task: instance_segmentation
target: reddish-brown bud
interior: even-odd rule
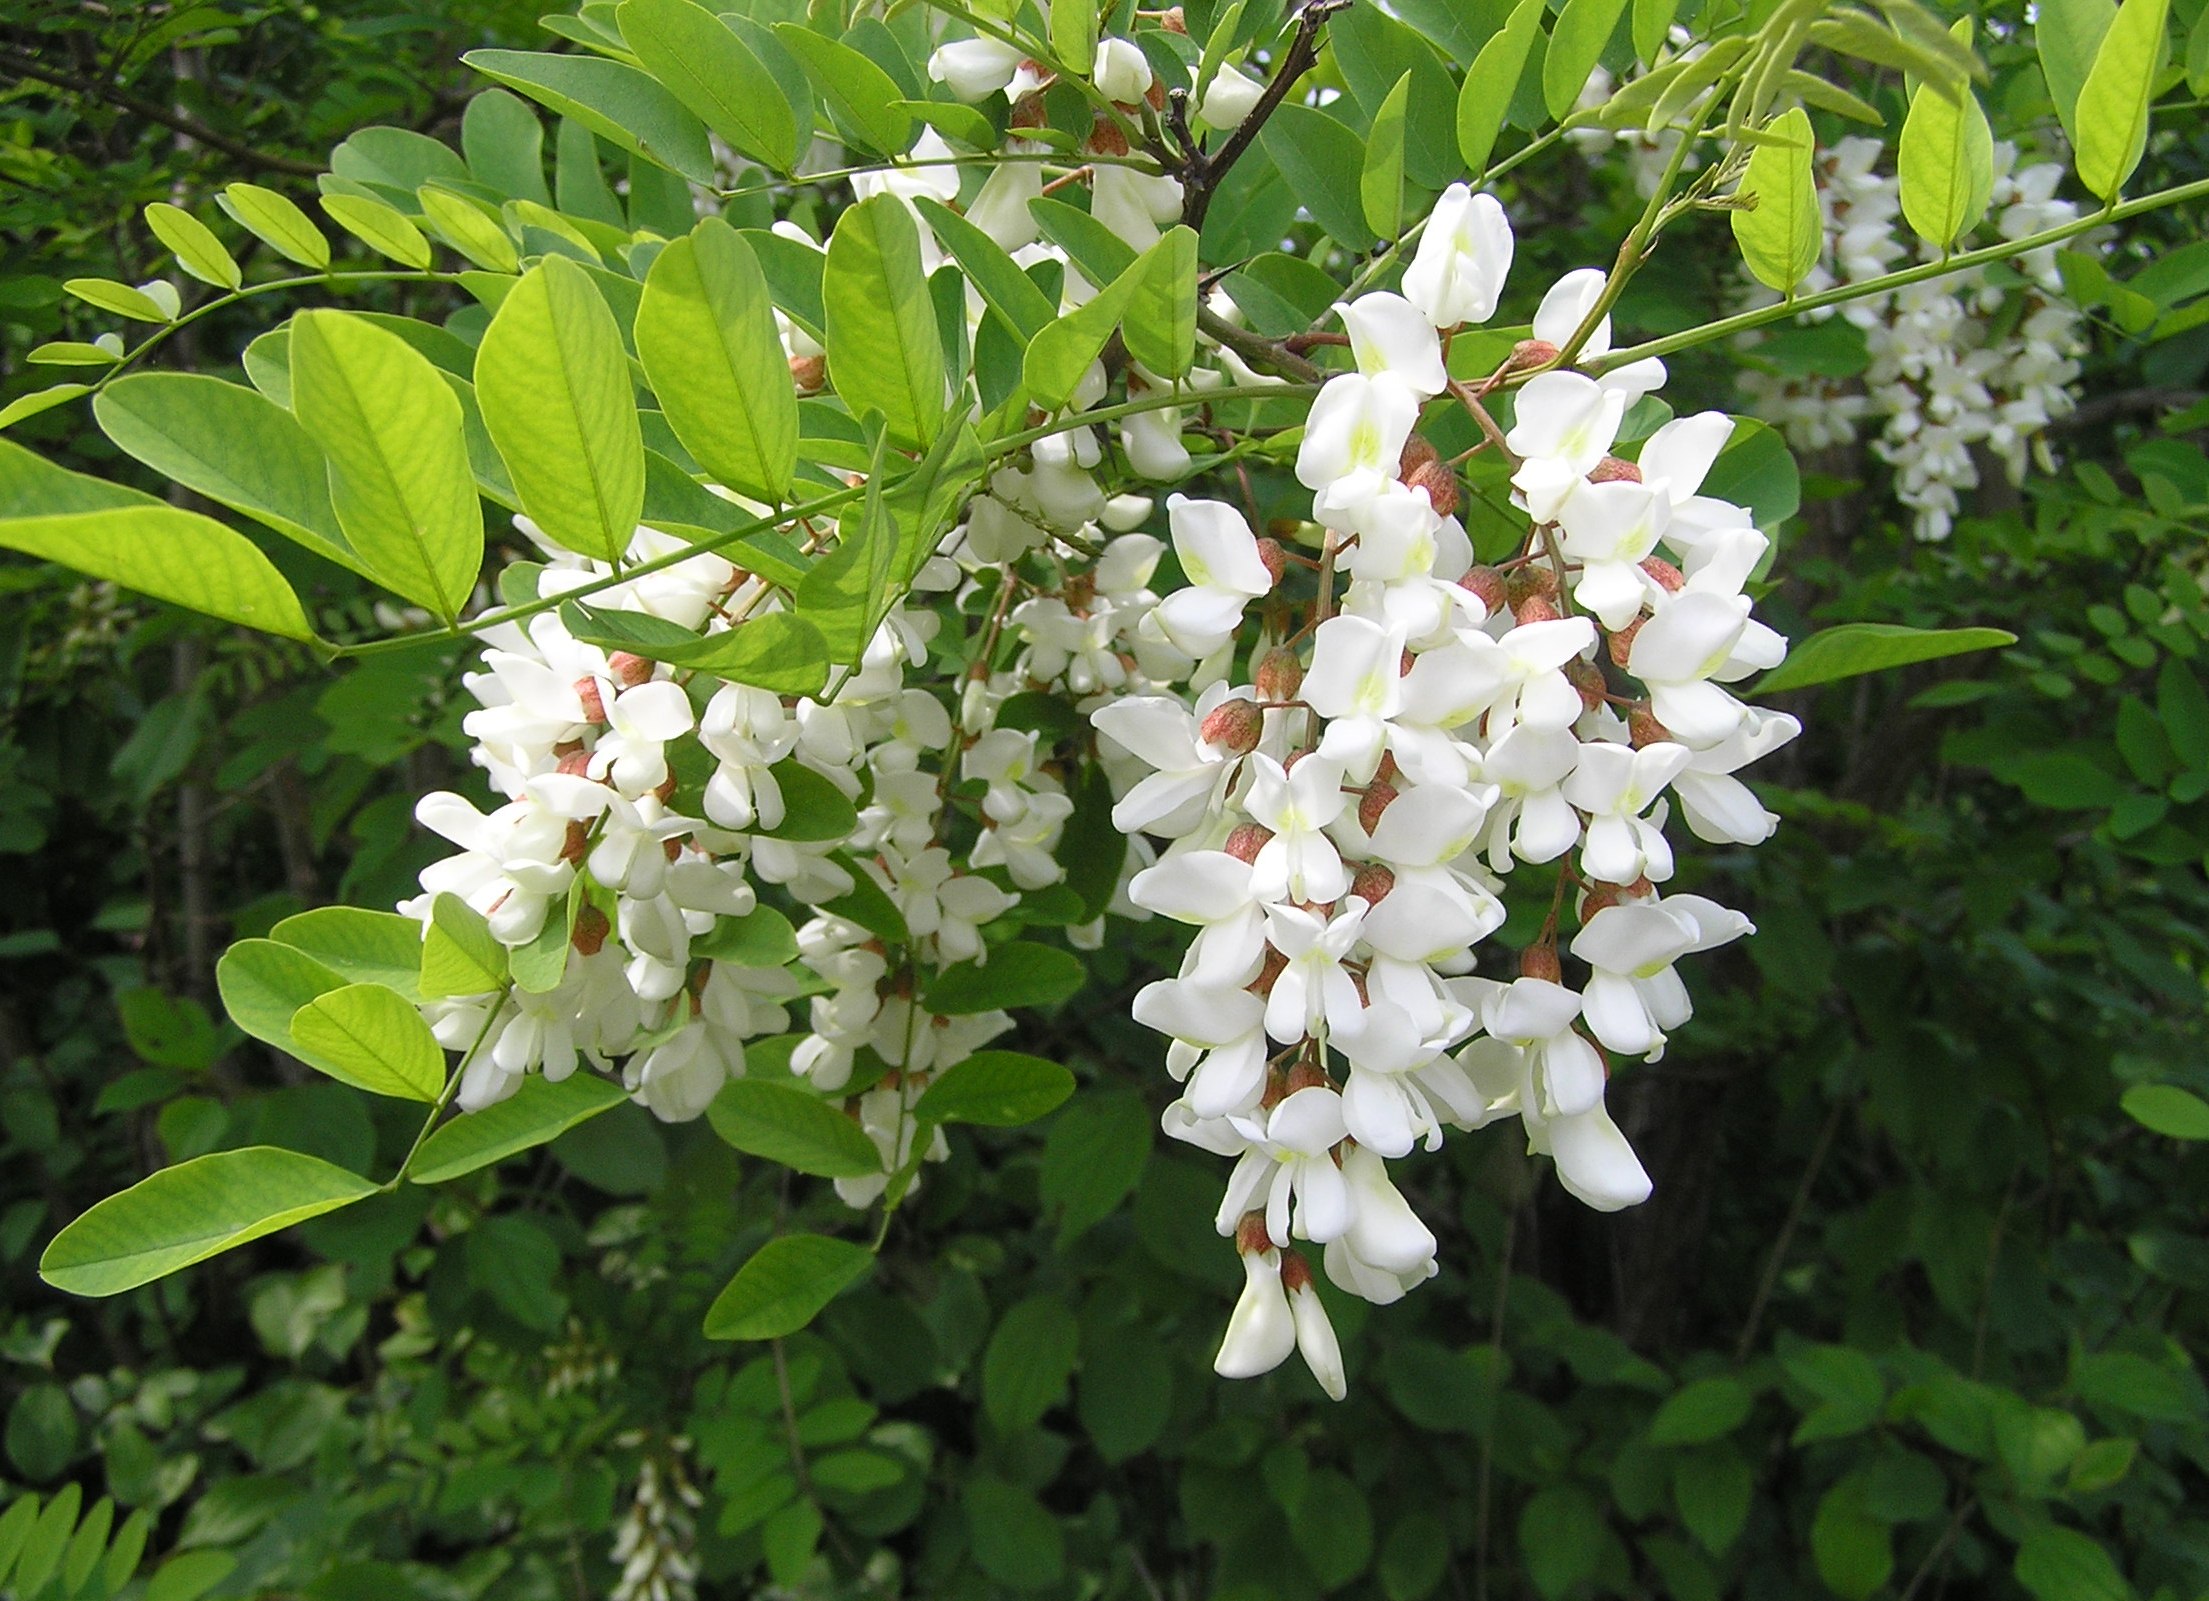
[[[570,820],[566,827],[560,859],[572,864],[581,860],[588,842],[590,830],[588,823],[581,820]]]
[[[1256,748],[1263,730],[1264,714],[1253,700],[1238,697],[1225,700],[1208,713],[1200,725],[1199,737],[1202,742],[1240,756]]]
[[[1472,568],[1457,580],[1459,586],[1478,598],[1489,614],[1494,615],[1506,608],[1508,586],[1504,575],[1492,566],[1480,565]]]
[[[1592,919],[1600,912],[1620,903],[1624,893],[1621,887],[1610,883],[1598,882],[1591,886],[1582,899],[1580,907],[1580,913],[1583,924]]]
[[[1440,460],[1439,450],[1424,435],[1414,432],[1408,435],[1399,459],[1399,476],[1407,481],[1420,468],[1434,463]]]
[[[1286,968],[1288,959],[1270,945],[1265,949],[1259,974],[1247,987],[1250,991],[1262,997],[1269,996],[1280,975]]]
[[[587,777],[591,758],[588,752],[578,747],[561,756],[556,769],[560,774],[568,776]]]
[[[645,658],[626,652],[613,652],[608,659],[609,669],[619,685],[625,688],[635,687],[650,680],[654,672],[654,664]]]
[[[1260,695],[1268,701],[1281,702],[1294,700],[1299,693],[1304,674],[1303,665],[1294,651],[1286,646],[1275,646],[1260,659],[1254,671],[1254,683]]]
[[[1517,623],[1523,625],[1558,620],[1561,614],[1553,599],[1545,595],[1531,595],[1514,607],[1514,616]]]
[[[1548,563],[1531,563],[1514,570],[1506,581],[1506,599],[1514,609],[1528,599],[1536,597],[1554,597],[1558,591],[1558,580],[1554,570]]]
[[[788,365],[795,389],[801,395],[815,395],[825,387],[827,366],[825,354],[789,356]]]
[[[1289,1292],[1305,1291],[1311,1288],[1313,1280],[1310,1268],[1305,1258],[1298,1251],[1284,1250],[1281,1261],[1281,1279],[1284,1289]]]
[[[1578,692],[1586,710],[1595,710],[1603,704],[1609,688],[1600,670],[1594,663],[1575,657],[1566,663],[1564,670],[1568,680]]]
[[[1561,352],[1557,346],[1547,341],[1529,338],[1518,342],[1514,347],[1509,361],[1508,370],[1516,372],[1544,366],[1555,361]]]
[[[1589,474],[1589,482],[1597,484],[1620,481],[1638,483],[1642,481],[1641,471],[1637,464],[1619,457],[1606,455]]]
[[[607,719],[601,690],[597,680],[592,677],[586,676],[575,680],[573,687],[581,704],[584,721],[592,724],[602,723]]]
[[[1255,1210],[1245,1214],[1238,1224],[1235,1233],[1236,1249],[1243,1255],[1261,1254],[1275,1247],[1267,1232],[1263,1212]]]
[[[1284,576],[1288,563],[1287,552],[1278,540],[1269,536],[1260,538],[1256,542],[1257,554],[1269,573],[1274,584],[1278,585]]]
[[[1309,1062],[1300,1061],[1288,1070],[1286,1078],[1287,1093],[1292,1095],[1303,1089],[1318,1087],[1322,1088],[1331,1087],[1331,1081],[1325,1072]]]
[[[679,839],[670,838],[661,842],[664,856],[671,863],[677,861],[681,855],[682,845]]]
[[[1187,28],[1183,8],[1178,5],[1159,12],[1157,19],[1162,29],[1167,32],[1187,36]]]
[[[1646,619],[1638,617],[1609,635],[1608,650],[1611,660],[1622,669],[1627,666],[1633,643]]]
[[[671,771],[666,779],[651,792],[663,805],[671,803],[679,783],[677,776]]]
[[[587,957],[597,954],[603,947],[611,931],[611,924],[605,913],[595,906],[586,904],[579,908],[571,934],[571,946],[578,954]]]
[[[1123,158],[1129,153],[1130,146],[1125,133],[1118,123],[1100,113],[1095,119],[1084,148],[1088,153]]]
[[[1369,905],[1376,906],[1386,899],[1395,885],[1395,875],[1387,866],[1375,863],[1363,866],[1354,877],[1348,893],[1364,899]]]
[[[1678,593],[1683,589],[1686,581],[1684,576],[1677,567],[1661,558],[1651,556],[1640,563],[1641,570],[1661,588],[1670,593]]]
[[[1405,475],[1403,481],[1407,487],[1425,492],[1436,515],[1451,517],[1459,507],[1460,499],[1457,477],[1446,463],[1436,459]]]
[[[1376,777],[1363,791],[1359,802],[1358,816],[1360,826],[1370,837],[1388,807],[1398,797],[1398,790],[1391,784]]]
[[[1145,100],[1152,110],[1162,112],[1165,106],[1166,94],[1165,87],[1162,81],[1155,77],[1145,95]]]
[[[1561,982],[1562,976],[1561,964],[1554,943],[1545,942],[1527,948],[1521,952],[1520,971],[1522,976],[1554,983]]]
[[[1232,830],[1223,847],[1226,853],[1247,864],[1252,863],[1263,846],[1273,838],[1272,831],[1256,823],[1243,823]]]
[[[1047,125],[1048,115],[1042,93],[1033,91],[1024,95],[1013,104],[1008,119],[1008,127],[1016,132],[1041,128]]]
[[[1672,735],[1655,717],[1646,706],[1635,706],[1628,714],[1630,742],[1635,749],[1644,748],[1654,744],[1672,742]]]

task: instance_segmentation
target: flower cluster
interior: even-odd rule
[[[1783,657],[1784,641],[1754,619],[1743,587],[1768,548],[1744,509],[1698,492],[1733,424],[1714,412],[1665,423],[1630,462],[1612,453],[1628,408],[1665,380],[1661,363],[1540,372],[1518,390],[1514,427],[1486,444],[1506,454],[1530,528],[1524,552],[1499,568],[1478,566],[1456,511],[1457,477],[1418,430],[1422,409],[1445,393],[1485,418],[1484,390],[1513,370],[1547,365],[1600,306],[1602,275],[1574,272],[1545,296],[1531,340],[1480,390],[1449,375],[1444,336],[1492,315],[1512,259],[1512,232],[1496,200],[1455,186],[1441,199],[1398,293],[1372,293],[1337,307],[1355,367],[1328,380],[1314,402],[1296,464],[1322,544],[1304,623],[1282,638],[1284,554],[1225,504],[1174,498],[1171,528],[1190,586],[1161,600],[1152,617],[1206,663],[1194,695],[1125,695],[1093,710],[1096,729],[1129,756],[1113,821],[1164,846],[1127,890],[1134,904],[1197,929],[1178,974],[1141,991],[1135,1016],[1170,1039],[1166,1065],[1183,1090],[1164,1118],[1168,1134],[1235,1160],[1216,1222],[1241,1251],[1247,1282],[1216,1364],[1231,1377],[1265,1372],[1298,1349],[1328,1394],[1344,1394],[1341,1356],[1298,1240],[1317,1248],[1324,1274],[1341,1290],[1386,1304],[1436,1272],[1436,1240],[1392,1183],[1386,1162],[1509,1115],[1587,1204],[1610,1210],[1645,1199],[1651,1182],[1603,1105],[1609,1056],[1658,1057],[1691,1008],[1674,963],[1747,933],[1747,919],[1698,896],[1663,893],[1675,867],[1665,829],[1675,806],[1698,838],[1752,845],[1775,825],[1735,773],[1797,732],[1792,719],[1748,709],[1724,686]],[[1471,948],[1505,923],[1506,874],[1549,863],[1550,917],[1509,982],[1475,973]],[[1247,650],[1236,653],[1248,602],[1274,596]],[[1608,351],[1607,318],[1579,346],[1589,361]],[[1579,929],[1560,951],[1559,923],[1569,889]]]
[[[2085,318],[2065,296],[2054,245],[2014,256],[2001,274],[1983,266],[1807,314],[1811,318],[1839,317],[1862,332],[1868,357],[1859,388],[1829,377],[1751,368],[1739,380],[1759,409],[1803,449],[1827,448],[1853,441],[1863,428],[1873,430],[1871,448],[1895,469],[1896,496],[1915,513],[1918,538],[1937,541],[1950,534],[1964,493],[1980,484],[1979,452],[1993,456],[2013,483],[2022,481],[2031,456],[2052,471],[2044,430],[2074,409],[2085,344]],[[1899,181],[1874,169],[1884,146],[1876,138],[1845,138],[1819,159],[1826,237],[1823,259],[1804,286],[1807,292],[1877,278],[1905,265],[1913,253],[1901,229]],[[1991,212],[2000,238],[2019,240],[2076,219],[2076,204],[2055,197],[2064,169],[2056,162],[2019,166],[2019,151],[2007,141],[1997,144]]]

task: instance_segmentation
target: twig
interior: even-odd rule
[[[274,154],[227,135],[184,112],[142,100],[115,87],[48,66],[6,47],[0,47],[0,71],[70,92],[84,94],[172,130],[245,163],[264,170],[311,178],[324,170],[320,163]]]
[[[1735,1364],[1745,1362],[1753,1346],[1788,1248],[1808,1203],[1810,1192],[1823,1166],[1850,1103],[1843,1099],[1835,1101],[1818,1135],[1814,1149],[1795,1190],[1781,1228],[1770,1249],[1751,1306],[1735,1348]]]
[[[1300,13],[1296,36],[1256,105],[1215,153],[1189,155],[1183,170],[1186,193],[1182,220],[1189,228],[1200,232],[1218,183],[1246,151],[1292,88],[1318,62],[1319,36],[1329,18],[1350,5],[1353,0],[1314,0]]]

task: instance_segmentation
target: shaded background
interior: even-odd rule
[[[2164,273],[2150,318],[2095,307],[2084,406],[2051,436],[2063,464],[2013,492],[1996,471],[1948,544],[1917,546],[1867,452],[1807,456],[1769,613],[1793,635],[1837,619],[2012,628],[2017,648],[1797,696],[1807,735],[1758,771],[1787,826],[1758,852],[1694,851],[1682,882],[1749,910],[1761,932],[1694,973],[1699,1016],[1662,1063],[1620,1069],[1612,1101],[1658,1184],[1651,1204],[1617,1218],[1578,1209],[1503,1126],[1406,1165],[1401,1180],[1443,1240],[1443,1276],[1397,1308],[1340,1307],[1352,1398],[1330,1407],[1296,1363],[1261,1383],[1222,1384],[1207,1369],[1239,1273],[1209,1224],[1221,1173],[1149,1136],[1167,1081],[1124,1002],[1169,945],[1155,930],[1100,955],[1088,992],[1022,1043],[1076,1066],[1084,1091],[1040,1131],[973,1133],[898,1218],[882,1273],[772,1355],[702,1341],[699,1315],[733,1268],[791,1209],[849,1215],[745,1167],[707,1129],[615,1113],[506,1168],[360,1207],[105,1304],[69,1302],[36,1281],[37,1251],[85,1206],[167,1161],[266,1140],[360,1166],[404,1148],[379,1106],[240,1039],[212,1001],[222,946],[315,903],[389,904],[433,851],[409,822],[413,796],[460,778],[456,661],[408,654],[331,676],[294,649],[17,560],[0,574],[0,1501],[146,1511],[157,1596],[589,1597],[612,1590],[616,1533],[643,1500],[696,1542],[700,1594],[1197,1597],[2195,1597],[2209,1592],[2209,1405],[2191,1356],[2209,1301],[2202,1124],[2149,1082],[2209,1092],[2203,1022],[2209,762],[2204,535],[2208,261]],[[0,402],[53,380],[24,350],[105,327],[61,292],[80,273],[138,281],[162,266],[137,210],[246,177],[305,199],[332,143],[377,121],[456,139],[467,47],[539,43],[533,5],[344,0],[312,7],[222,2],[157,9],[18,4],[0,31]],[[1638,205],[1619,160],[1537,162],[1541,183],[1505,193],[1522,243],[1507,321],[1560,269],[1604,258]],[[1654,334],[1692,325],[1737,293],[1723,251],[1675,249],[1627,298],[1622,325]],[[1999,134],[2048,121],[2029,48],[1987,39]],[[136,476],[68,406],[10,434],[69,466]],[[2109,271],[2204,250],[2194,216],[2130,225]],[[2209,173],[2199,111],[2151,148],[2140,190]],[[1674,402],[1742,406],[1723,352],[1675,362]],[[203,324],[202,346],[227,360],[268,314]]]

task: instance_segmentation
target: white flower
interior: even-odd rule
[[[1298,1328],[1282,1283],[1281,1256],[1278,1250],[1246,1252],[1241,1257],[1246,1285],[1235,1307],[1214,1364],[1215,1373],[1228,1378],[1257,1377],[1280,1365],[1297,1346]]]
[[[659,788],[669,778],[663,745],[690,732],[694,725],[693,709],[683,688],[669,680],[656,680],[621,690],[603,703],[609,731],[600,737],[589,759],[589,776],[610,782],[625,795],[634,796]]]
[[[1134,874],[1126,892],[1133,904],[1177,921],[1200,925],[1183,964],[1183,977],[1205,984],[1240,987],[1258,974],[1264,947],[1264,914],[1251,892],[1253,869],[1249,864],[1221,850],[1184,851]]]
[[[1800,731],[1800,722],[1787,714],[1751,708],[1735,732],[1715,745],[1694,753],[1686,768],[1673,779],[1673,788],[1690,831],[1707,842],[1755,845],[1770,837],[1780,819],[1764,808],[1744,782],[1733,776],[1738,770],[1792,740]]]
[[[1404,296],[1384,292],[1367,294],[1351,302],[1337,302],[1333,308],[1344,324],[1358,371],[1370,377],[1388,376],[1399,380],[1421,397],[1434,396],[1449,385],[1435,326]]]
[[[1691,760],[1692,753],[1683,745],[1663,741],[1637,749],[1610,742],[1592,742],[1582,746],[1575,769],[1562,785],[1565,798],[1589,817],[1580,865],[1592,879],[1625,886],[1644,876],[1658,883],[1670,878],[1673,870],[1673,854],[1662,833],[1661,820],[1653,822],[1643,817]]]
[[[1342,964],[1357,943],[1367,908],[1363,900],[1353,897],[1330,919],[1293,905],[1266,905],[1267,940],[1286,960],[1266,1000],[1264,1014],[1266,1034],[1281,1044],[1292,1044],[1308,1036],[1318,1037],[1323,1023],[1331,1029],[1356,1029],[1364,1008],[1355,983]]]
[[[1256,107],[1266,86],[1231,64],[1223,64],[1204,88],[1197,104],[1197,117],[1200,122],[1216,130],[1229,131],[1242,123]]]
[[[1514,426],[1506,435],[1506,446],[1522,459],[1511,480],[1537,523],[1555,520],[1563,504],[1610,451],[1626,409],[1626,396],[1576,372],[1554,371],[1538,374],[1517,392]]]
[[[1581,565],[1573,590],[1574,599],[1615,632],[1640,613],[1648,584],[1639,567],[1667,531],[1675,510],[1693,498],[1733,428],[1731,419],[1718,412],[1707,412],[1666,423],[1646,442],[1639,462],[1640,479],[1614,479],[1599,483],[1574,483],[1557,509],[1564,553]]]
[[[1095,87],[1112,101],[1123,104],[1133,104],[1142,100],[1151,87],[1154,75],[1147,59],[1140,48],[1129,40],[1109,36],[1099,40],[1091,75]]]
[[[568,842],[568,821],[534,802],[516,801],[485,816],[463,797],[449,792],[432,792],[416,804],[416,820],[461,848],[463,853],[432,865],[420,874],[423,896],[399,908],[426,923],[437,894],[453,892],[486,917],[494,936],[511,947],[528,943],[541,928],[552,898],[566,895],[575,871],[564,855]]]
[[[1594,309],[1607,286],[1607,275],[1598,269],[1585,268],[1566,273],[1545,296],[1537,310],[1530,329],[1532,338],[1562,348]],[[1619,394],[1626,405],[1665,383],[1667,375],[1663,362],[1653,357],[1604,373],[1598,382]],[[1607,315],[1600,319],[1577,355],[1578,361],[1592,361],[1609,354],[1612,323]]]
[[[1514,858],[1537,864],[1557,859],[1580,840],[1581,823],[1561,787],[1579,760],[1581,745],[1568,728],[1535,728],[1522,724],[1496,741],[1483,760],[1482,776],[1497,787],[1502,799],[1489,815],[1488,863],[1499,872],[1509,871]]]
[[[743,1064],[740,1050],[733,1063],[723,1054],[724,1046],[712,1038],[707,1023],[695,1019],[670,1039],[631,1059],[623,1075],[626,1088],[662,1122],[685,1122],[701,1116],[722,1085],[733,1076],[741,1076]]]
[[[1750,620],[1748,599],[1690,590],[1675,596],[1637,629],[1628,654],[1627,670],[1649,687],[1652,715],[1678,742],[1697,749],[1716,745],[1735,732],[1746,713],[1740,701],[1708,680],[1727,668]]]
[[[1493,314],[1512,263],[1515,243],[1509,220],[1493,195],[1472,193],[1459,182],[1446,188],[1430,215],[1413,260],[1403,277],[1403,294],[1437,329],[1484,322]]]
[[[1693,1012],[1689,996],[1673,965],[1683,955],[1720,946],[1754,930],[1747,917],[1701,897],[1684,895],[1658,901],[1612,904],[1597,912],[1573,940],[1570,951],[1594,969],[1582,997],[1582,1015],[1602,1045],[1623,1055],[1642,1055],[1654,1061],[1663,1054],[1667,1030],[1686,1022]]]
[[[1353,1222],[1344,1235],[1325,1246],[1324,1265],[1330,1279],[1340,1288],[1376,1304],[1389,1304],[1437,1272],[1437,1242],[1389,1179],[1382,1158],[1361,1146],[1345,1147],[1340,1170],[1352,1197]]]
[[[1244,805],[1253,818],[1273,833],[1254,858],[1252,892],[1261,901],[1333,902],[1349,887],[1350,877],[1334,844],[1323,831],[1341,815],[1348,804],[1341,765],[1316,754],[1305,755],[1289,770],[1269,756],[1258,752],[1248,759],[1252,782]]]
[[[1220,796],[1235,770],[1235,754],[1200,737],[1205,719],[1236,692],[1217,684],[1200,696],[1195,714],[1176,698],[1161,696],[1129,696],[1109,701],[1091,714],[1092,722],[1108,739],[1155,770],[1120,797],[1113,810],[1113,825],[1123,833],[1149,832],[1163,838],[1180,838],[1201,826],[1218,806]]]
[[[1169,1072],[1187,1084],[1184,1100],[1191,1114],[1203,1120],[1254,1108],[1264,1088],[1267,1056],[1263,1023],[1265,1007],[1258,997],[1241,988],[1225,988],[1186,979],[1154,981],[1138,993],[1132,1010],[1135,1020],[1174,1039],[1168,1058]]]
[[[1362,784],[1372,776],[1388,737],[1388,721],[1401,707],[1401,662],[1404,651],[1404,636],[1360,617],[1339,615],[1322,622],[1316,632],[1312,661],[1299,692],[1313,710],[1330,720],[1319,745],[1319,755],[1341,764],[1351,782]]]
[[[1288,1095],[1270,1110],[1235,1116],[1228,1121],[1248,1146],[1232,1173],[1215,1223],[1222,1234],[1231,1234],[1245,1213],[1263,1207],[1268,1238],[1305,1238],[1323,1244],[1347,1232],[1354,1217],[1350,1193],[1331,1152],[1346,1136],[1340,1096],[1331,1088],[1314,1084]]]
[[[932,81],[944,83],[959,100],[971,103],[980,101],[1010,85],[1024,56],[1019,48],[988,36],[941,45],[930,56],[927,70]]]
[[[1190,586],[1161,599],[1149,615],[1170,642],[1194,658],[1202,658],[1226,642],[1240,622],[1247,602],[1270,591],[1274,582],[1247,522],[1234,508],[1222,502],[1174,495],[1167,502],[1173,546]]]
[[[1299,483],[1316,491],[1315,514],[1332,526],[1343,513],[1363,505],[1398,477],[1404,447],[1417,420],[1420,396],[1408,384],[1393,376],[1344,373],[1329,379],[1313,402],[1297,457],[1296,474]]]
[[[1285,1259],[1283,1280],[1289,1284],[1288,1297],[1293,1320],[1297,1347],[1313,1377],[1330,1399],[1340,1401],[1346,1397],[1347,1389],[1339,1342],[1303,1259],[1292,1254]]]

